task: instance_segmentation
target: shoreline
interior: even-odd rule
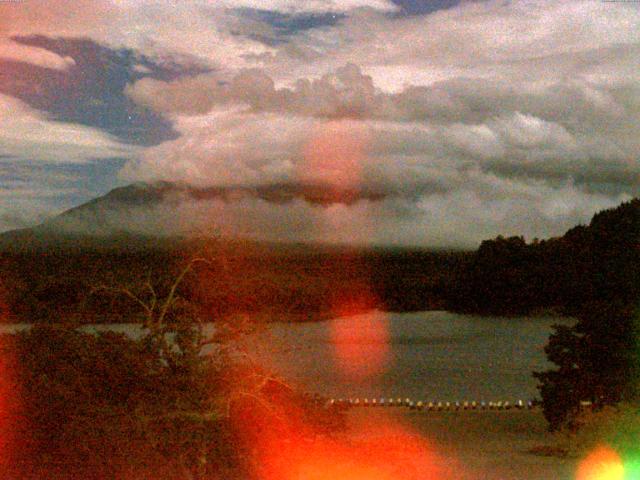
[[[553,310],[543,310],[527,314],[515,315],[497,315],[449,310],[441,308],[418,310],[386,310],[373,307],[361,311],[337,316],[332,312],[317,312],[299,313],[268,311],[253,313],[237,313],[229,314],[227,318],[240,317],[250,317],[258,324],[296,324],[319,323],[340,319],[356,317],[374,312],[391,315],[407,315],[428,312],[443,312],[467,317],[471,317],[515,320],[530,319],[558,318],[571,319],[571,316],[559,314]],[[96,315],[88,320],[80,320],[81,314],[70,315],[62,321],[54,322],[29,322],[15,315],[8,314],[1,320],[0,325],[30,326],[43,323],[47,324],[83,326],[88,325],[140,325],[144,320],[142,316],[139,321],[117,321],[122,315]],[[205,322],[215,324],[217,321]]]

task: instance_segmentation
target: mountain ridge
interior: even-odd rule
[[[166,236],[186,234],[191,235],[188,218],[183,225],[173,225],[176,220],[172,210],[191,204],[199,206],[204,202],[220,202],[231,203],[251,199],[278,205],[301,201],[313,206],[326,207],[335,204],[352,205],[360,201],[379,202],[391,194],[380,189],[338,187],[326,184],[302,184],[278,183],[250,186],[221,186],[201,187],[175,182],[162,181],[151,183],[139,182],[114,188],[105,194],[68,209],[36,226],[8,231],[0,234],[0,240],[12,237],[28,237],[32,235],[46,235],[85,234],[103,236],[127,232],[147,236]],[[165,224],[171,225],[164,234],[162,228]]]

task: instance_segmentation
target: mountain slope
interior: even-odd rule
[[[387,196],[388,192],[360,189],[341,188],[319,184],[272,184],[249,187],[245,186],[213,187],[202,188],[168,182],[158,182],[153,184],[139,183],[117,188],[102,196],[70,209],[34,228],[5,233],[0,240],[27,238],[32,234],[36,236],[67,235],[95,235],[102,236],[122,233],[149,236],[189,235],[206,233],[217,224],[216,212],[220,211],[220,203],[240,205],[250,202],[276,207],[295,202],[312,207],[327,207],[335,204],[352,205],[360,201],[380,201]]]

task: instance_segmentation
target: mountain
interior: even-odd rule
[[[380,193],[331,189],[320,186],[273,185],[248,188],[196,188],[170,183],[128,185],[67,211],[35,227],[0,234],[0,317],[12,321],[45,322],[66,319],[84,322],[136,321],[140,313],[125,298],[110,291],[95,293],[98,286],[124,286],[140,290],[140,295],[148,295],[147,281],[164,294],[190,258],[204,256],[209,260],[191,272],[180,291],[182,299],[213,316],[242,314],[267,315],[271,318],[315,319],[377,308],[398,311],[437,309],[442,308],[442,293],[466,258],[466,253],[414,249],[361,247],[324,244],[251,241],[233,236],[207,235],[180,217],[186,213],[214,224],[208,209],[214,204],[253,201],[277,205],[288,202],[304,203],[320,208],[338,202],[377,201]]]
[[[90,284],[78,288],[75,284],[89,268],[97,269],[91,278],[107,275],[126,277],[130,271],[144,271],[150,263],[161,273],[171,264],[188,257],[202,237],[223,239],[214,246],[234,266],[227,281],[229,298],[220,301],[232,305],[237,299],[258,298],[266,305],[278,298],[279,308],[325,311],[327,299],[341,292],[370,290],[375,305],[397,310],[435,308],[494,315],[521,315],[545,311],[574,315],[599,304],[614,302],[634,304],[640,300],[640,198],[595,214],[590,223],[574,227],[560,237],[526,243],[523,237],[497,238],[484,241],[475,252],[430,252],[423,249],[386,249],[322,246],[318,244],[251,242],[238,237],[213,235],[215,226],[215,204],[254,201],[277,205],[294,202],[323,206],[338,202],[375,201],[384,197],[383,193],[333,189],[321,186],[275,185],[251,187],[198,188],[166,182],[154,184],[135,184],[113,190],[107,194],[63,213],[34,228],[0,234],[0,258],[9,268],[5,277],[22,286],[13,304],[22,309],[26,298],[42,289],[41,297],[55,305],[63,297],[67,306],[79,304],[69,292],[90,290]],[[50,279],[61,285],[59,294],[49,288]],[[39,297],[29,303],[36,312],[42,305]],[[62,280],[58,277],[62,268],[68,269]],[[41,252],[34,255],[28,252],[35,249]],[[265,287],[271,281],[274,288]]]
[[[384,199],[389,193],[370,189],[344,188],[320,184],[290,184],[286,183],[250,186],[199,187],[170,182],[136,183],[114,189],[104,195],[68,210],[35,227],[0,233],[0,248],[16,244],[41,245],[45,246],[57,243],[78,242],[81,237],[92,237],[91,244],[114,237],[133,244],[140,243],[144,245],[158,237],[209,235],[217,227],[217,218],[216,202],[241,204],[248,201],[260,201],[275,207],[297,201],[312,206],[328,207],[333,204],[351,205],[361,200],[376,201]]]

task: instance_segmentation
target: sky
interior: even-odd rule
[[[319,204],[299,195],[285,202],[243,193],[223,199],[176,198],[136,217],[141,223],[154,217],[181,218],[169,228],[192,223],[212,231],[260,239],[433,247],[476,247],[482,239],[523,234],[527,240],[561,235],[574,225],[587,222],[594,213],[635,197],[640,191],[640,1],[275,0],[0,0],[0,231],[30,226],[117,187],[137,182],[168,181],[205,188],[323,188],[333,200]]]

